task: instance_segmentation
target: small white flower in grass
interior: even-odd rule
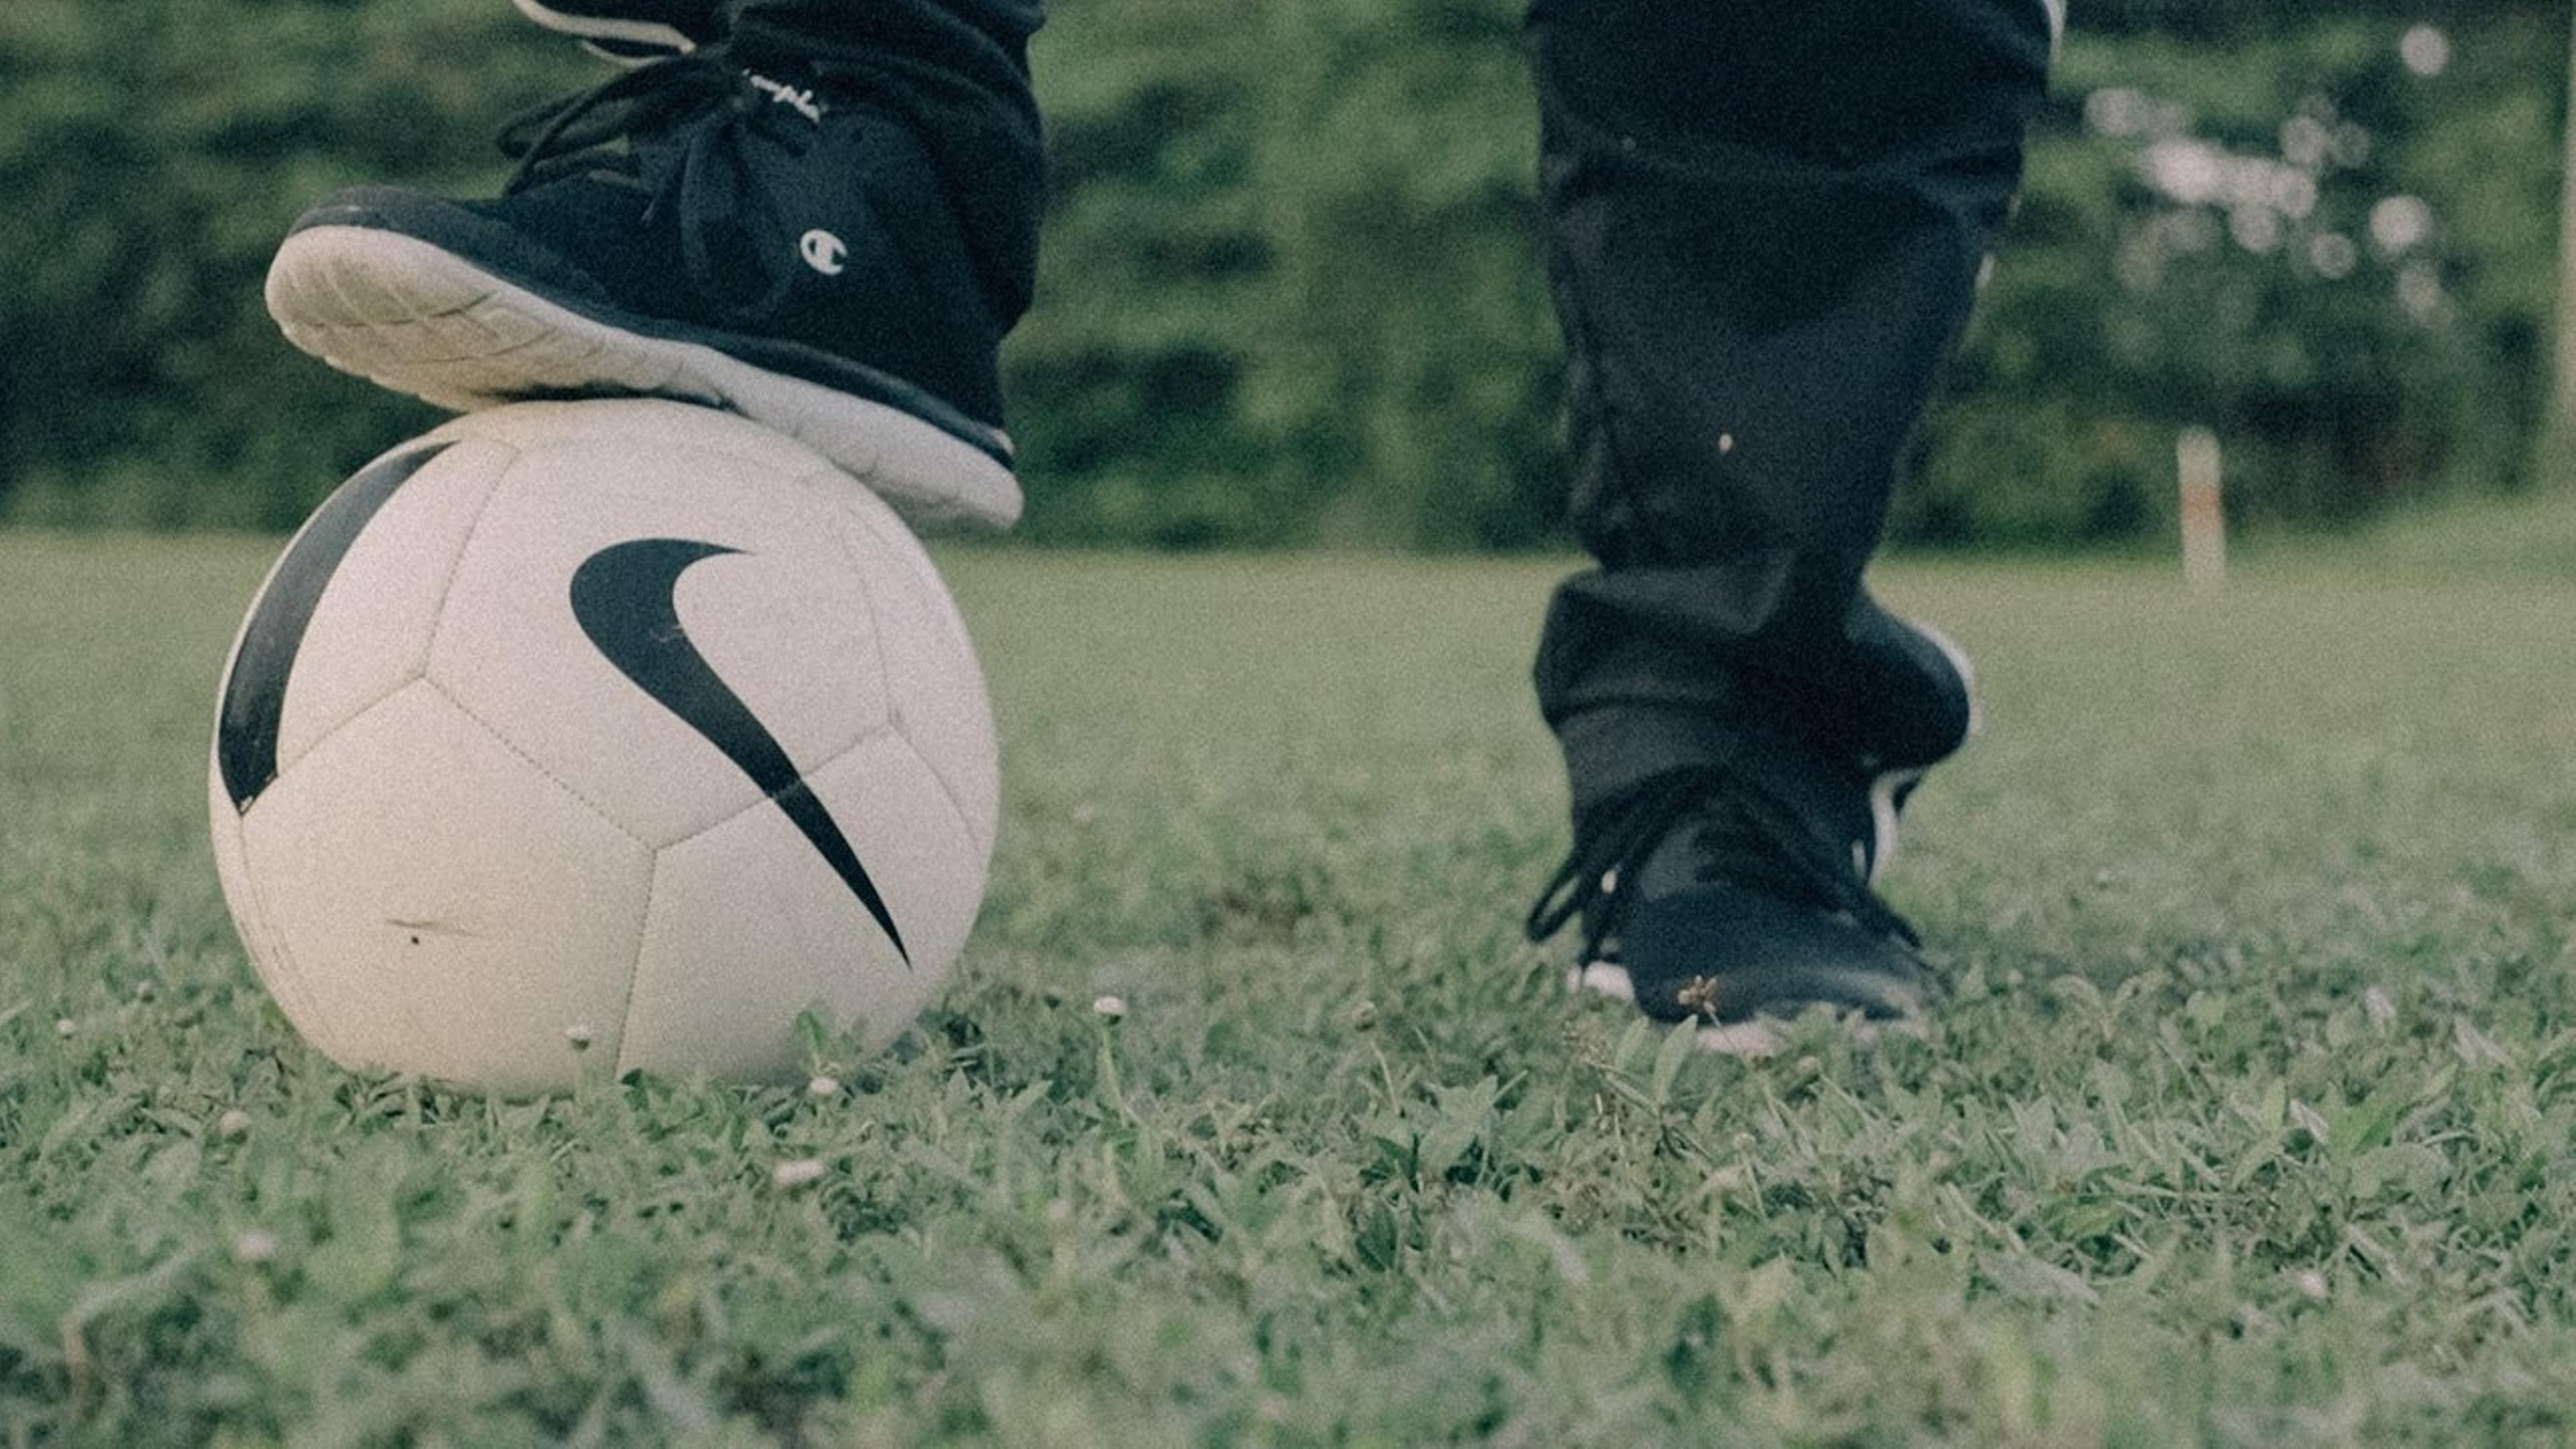
[[[281,1249],[281,1244],[274,1234],[262,1229],[249,1229],[236,1236],[232,1248],[232,1255],[237,1262],[251,1265],[262,1264],[275,1260]]]
[[[805,1158],[782,1162],[773,1169],[772,1176],[773,1185],[783,1189],[794,1189],[812,1184],[826,1175],[827,1165],[819,1159]]]
[[[2327,1298],[2329,1290],[2327,1280],[2319,1270],[2309,1269],[2300,1273],[2295,1280],[2297,1289],[2304,1297],[2312,1301],[2322,1301]]]
[[[239,1139],[247,1135],[252,1125],[252,1119],[246,1111],[234,1107],[223,1112],[214,1124],[214,1135],[221,1140]]]
[[[586,1051],[594,1040],[593,1028],[585,1024],[574,1024],[564,1028],[562,1035],[576,1052]]]
[[[2397,1009],[2386,993],[2374,985],[2364,991],[2361,1001],[2368,1019],[2376,1026],[2385,1027],[2393,1023],[2397,1015]]]
[[[2440,75],[2447,67],[2451,58],[2451,45],[2445,32],[2433,24],[2417,24],[2406,31],[2400,39],[2400,57],[2406,68],[2417,77],[2428,79]]]
[[[1092,1010],[1101,1017],[1112,1022],[1120,1021],[1129,1011],[1128,1005],[1122,997],[1115,995],[1103,995],[1096,998],[1092,1004]]]
[[[809,1079],[806,1089],[809,1096],[820,1098],[826,1098],[838,1095],[841,1090],[841,1083],[831,1076],[818,1074]]]

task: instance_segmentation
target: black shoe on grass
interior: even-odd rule
[[[579,38],[589,49],[619,64],[634,65],[685,53],[723,38],[726,27],[723,8],[717,0],[514,0],[529,19],[552,30]]]
[[[1869,1023],[1904,1023],[1922,1016],[1930,984],[1915,931],[1875,893],[1872,882],[1893,854],[1898,813],[1923,772],[1962,745],[1975,724],[1966,659],[1940,636],[1896,620],[1896,627],[1921,636],[1937,676],[1956,681],[1956,708],[1944,723],[1930,723],[1902,756],[1864,760],[1826,760],[1795,744],[1750,739],[1728,763],[1682,769],[1652,777],[1586,813],[1577,826],[1575,847],[1530,914],[1527,934],[1542,941],[1579,918],[1583,942],[1568,985],[1630,1001],[1653,1019],[1699,1023],[1701,1042],[1712,1050],[1753,1056],[1778,1047],[1778,1023],[1819,1007]]]
[[[267,276],[267,306],[291,342],[336,367],[461,412],[521,399],[650,394],[730,409],[811,446],[870,486],[917,526],[1009,526],[1021,506],[1002,418],[996,357],[1009,303],[989,292],[918,137],[893,118],[816,80],[745,71],[719,42],[621,74],[596,90],[514,127],[503,143],[522,163],[499,199],[461,202],[393,186],[358,187],[323,200],[294,223]]]

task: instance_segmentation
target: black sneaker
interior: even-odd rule
[[[1794,743],[1750,739],[1730,762],[1651,777],[1578,821],[1575,848],[1530,913],[1530,939],[1542,941],[1579,917],[1583,943],[1568,985],[1626,1000],[1657,1020],[1700,1022],[1703,1045],[1728,1053],[1761,1054],[1779,1045],[1776,1023],[1819,1006],[1869,1022],[1904,1022],[1922,1015],[1929,986],[1917,934],[1872,888],[1894,852],[1897,817],[1926,769],[1959,748],[1976,726],[1967,661],[1946,639],[1900,622],[1896,626],[1919,634],[1941,674],[1957,683],[1957,708],[1944,723],[1929,725],[1902,758],[1825,759]]]
[[[634,65],[685,53],[723,38],[726,28],[723,6],[716,0],[515,0],[518,9],[541,26],[579,38],[587,48],[619,64]]]
[[[1002,417],[995,353],[1011,318],[987,288],[914,133],[857,97],[739,68],[719,43],[633,70],[504,134],[522,166],[496,201],[454,201],[399,187],[367,186],[330,196],[295,222],[267,277],[267,305],[291,342],[334,366],[460,412],[528,398],[652,394],[730,409],[813,447],[878,492],[917,526],[1011,524],[1021,505]]]

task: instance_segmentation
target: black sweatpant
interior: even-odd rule
[[[1577,812],[1652,774],[1727,758],[1749,734],[1889,766],[1924,762],[1955,735],[1941,692],[1862,587],[1899,462],[1966,314],[2019,178],[2024,120],[2044,92],[2052,36],[2047,0],[1532,0],[1530,19],[1541,123],[1547,257],[1572,367],[1573,519],[1598,568],[1567,580],[1553,599],[1535,668],[1541,710],[1564,744]],[[1040,0],[736,0],[737,42],[756,59],[769,48],[858,71],[915,113],[988,246],[985,261],[1025,298],[1039,206],[1038,129],[1027,86],[1025,43],[1040,21]]]
[[[1532,7],[1551,276],[1573,368],[1574,519],[1599,568],[1566,581],[1553,599],[1536,666],[1540,705],[1565,746],[1577,814],[1645,776],[1727,758],[1749,731],[1886,767],[1926,763],[1957,736],[1944,691],[1861,587],[1900,459],[1958,335],[2019,178],[2024,119],[2043,94],[2052,35],[2043,0],[1793,0],[1757,6],[1701,0],[1536,0]]]

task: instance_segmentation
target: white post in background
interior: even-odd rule
[[[2571,33],[2568,104],[2562,147],[2560,214],[2554,360],[2550,413],[2543,423],[2535,476],[2545,486],[2569,482],[2572,458],[2576,458],[2576,32]]]
[[[2226,569],[2225,527],[2221,494],[2222,452],[2216,433],[2207,427],[2193,426],[2181,429],[2175,441],[2183,567],[2188,586],[2196,593],[2211,593],[2223,586]]]
[[[2540,421],[2540,452],[2531,471],[2544,487],[2563,486],[2576,479],[2576,30],[2568,38],[2568,119],[2558,152],[2558,346],[2553,354],[2553,374],[2550,378],[2550,415]]]

